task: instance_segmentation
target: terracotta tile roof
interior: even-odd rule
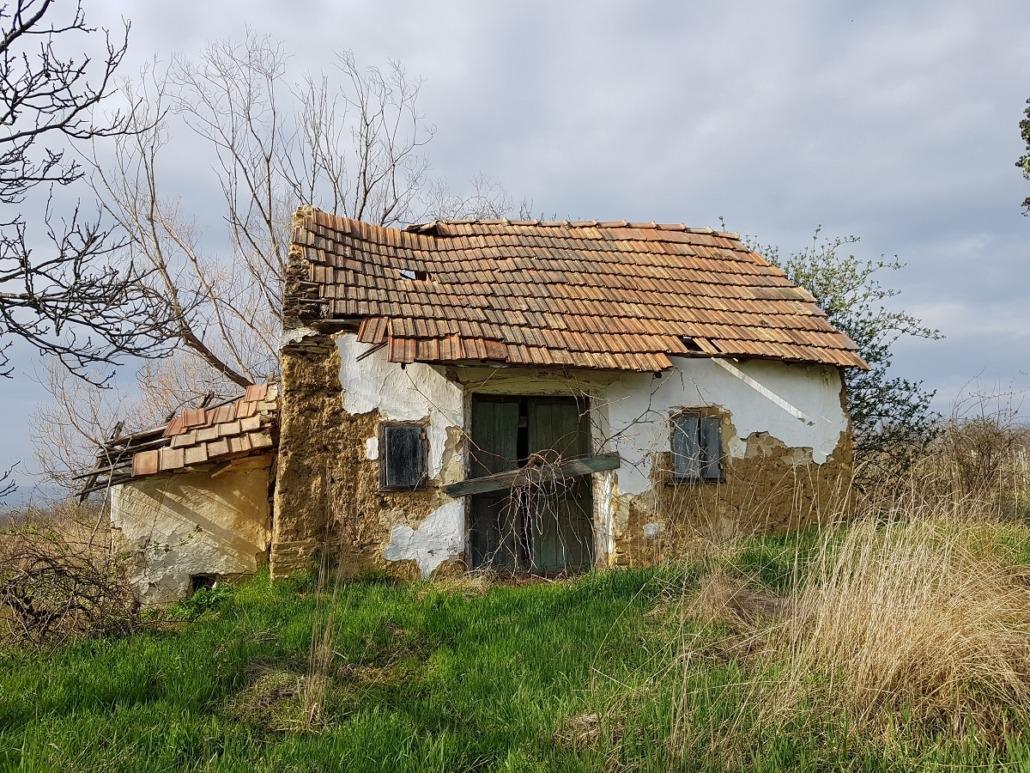
[[[94,468],[75,476],[83,481],[79,494],[83,498],[92,492],[108,489],[137,477],[170,473],[197,465],[267,452],[275,447],[275,433],[278,417],[278,386],[272,383],[248,386],[245,393],[237,399],[209,407],[182,410],[164,425],[123,435],[119,428],[98,453]]]
[[[440,363],[479,360],[526,366],[565,366],[657,372],[671,366],[670,355],[756,357],[866,368],[851,339],[833,327],[807,291],[796,286],[776,267],[745,246],[737,235],[671,224],[583,221],[435,221],[402,230],[382,227],[304,207],[295,216],[287,313],[303,321],[348,320],[358,325],[359,341],[385,346],[390,361]]]
[[[236,400],[215,407],[184,410],[171,419],[161,433],[164,442],[155,447],[135,452],[132,458],[132,478],[173,471],[186,467],[229,458],[263,452],[273,447],[272,429],[278,410],[278,387],[273,384],[260,384],[247,387],[245,394]]]

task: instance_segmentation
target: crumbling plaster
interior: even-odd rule
[[[264,563],[269,542],[268,474],[271,459],[265,456],[241,460],[231,468],[212,475],[210,469],[137,480],[114,487],[111,492],[110,518],[117,550],[126,554],[130,580],[136,587],[144,604],[162,604],[176,601],[188,592],[192,575],[226,576],[252,574]]]
[[[341,565],[353,573],[387,565],[426,576],[462,560],[466,547],[466,502],[446,497],[441,487],[465,478],[468,419],[473,393],[588,396],[595,451],[618,451],[622,459],[621,469],[593,476],[596,553],[601,562],[616,563],[642,552],[629,544],[665,539],[669,493],[659,486],[662,465],[668,466],[669,414],[678,407],[714,407],[724,414],[724,451],[741,490],[752,480],[786,489],[783,470],[828,461],[848,429],[847,415],[840,401],[841,384],[837,369],[763,361],[729,362],[677,357],[674,368],[658,377],[654,374],[475,367],[444,367],[415,363],[403,367],[388,361],[385,350],[357,342],[353,333],[319,334],[285,359],[282,460],[303,456],[311,468],[310,454],[322,445],[340,448],[331,463],[331,503],[321,509],[338,514]],[[413,421],[425,424],[429,446],[427,491],[385,493],[378,488],[378,428],[382,421]],[[325,408],[295,404],[290,384],[304,382],[309,390],[321,379],[328,379],[317,393]],[[303,420],[303,436],[289,429],[294,415],[329,419],[321,431]],[[295,489],[300,480],[281,468],[281,490]],[[724,487],[715,485],[697,493],[694,499],[713,500]],[[299,513],[307,505],[300,501],[278,508],[276,513]],[[330,359],[317,354],[321,345],[332,351]],[[310,432],[322,433],[323,442],[313,444]],[[282,531],[284,536],[297,531],[301,522]],[[315,535],[314,523],[299,530]]]
[[[391,527],[389,541],[383,550],[383,557],[390,562],[413,561],[422,577],[428,576],[447,560],[462,558],[465,550],[465,502],[447,497],[438,490],[440,486],[461,480],[465,473],[463,430],[465,422],[463,389],[437,368],[421,363],[410,364],[403,368],[387,359],[385,349],[374,350],[371,345],[359,343],[353,334],[341,334],[336,340],[339,351],[343,411],[352,416],[376,415],[379,421],[424,421],[429,448],[427,470],[433,492],[432,509],[418,524],[397,523]],[[364,458],[370,462],[379,458],[378,437],[373,434],[364,439]],[[397,491],[392,497],[402,501],[406,494]]]
[[[651,488],[654,454],[669,449],[669,415],[676,408],[717,407],[730,416],[735,432],[725,440],[729,458],[743,458],[747,455],[749,436],[762,432],[790,448],[811,449],[811,460],[822,465],[835,450],[842,434],[848,427],[848,417],[840,402],[841,380],[836,368],[756,360],[730,363],[700,358],[674,358],[675,368],[662,374],[627,374],[611,383],[597,412],[611,450],[619,452],[623,462],[616,475],[620,494],[639,495]]]
[[[427,432],[429,443],[428,473],[430,478],[437,478],[442,474],[448,427],[464,427],[463,394],[461,388],[432,366],[420,363],[413,363],[403,368],[387,359],[385,348],[374,351],[358,362],[357,357],[367,353],[373,346],[357,342],[354,334],[344,334],[337,338],[341,361],[340,378],[343,390],[343,409],[352,416],[377,411],[385,421],[420,421],[428,419]],[[366,441],[366,454],[373,449]],[[377,444],[374,453],[378,454]]]

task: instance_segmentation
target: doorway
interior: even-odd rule
[[[505,490],[472,495],[471,504],[470,556],[472,568],[489,568],[502,571],[550,574],[583,571],[593,565],[594,553],[591,477],[585,476],[566,478],[559,475],[539,483],[532,475]],[[591,454],[589,413],[587,401],[569,397],[472,395],[470,477],[480,477],[530,467],[543,467]]]

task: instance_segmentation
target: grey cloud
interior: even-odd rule
[[[298,70],[326,68],[334,49],[351,48],[365,64],[399,59],[424,80],[422,108],[439,132],[430,149],[434,172],[459,187],[481,171],[542,212],[579,217],[655,219],[714,225],[724,215],[731,227],[788,249],[804,245],[818,223],[830,234],[859,234],[866,254],[899,254],[909,267],[896,277],[906,302],[923,310],[950,337],[944,342],[905,345],[898,357],[900,372],[949,386],[976,375],[1029,385],[1030,342],[1024,332],[1030,224],[1017,207],[1028,189],[1013,165],[1020,148],[1016,125],[1030,86],[1030,4],[1015,1],[980,4],[949,2],[830,4],[816,2],[760,3],[593,2],[589,3],[241,2],[203,4],[93,3],[112,23],[122,13],[134,19],[133,60],[196,51],[213,38],[241,35],[245,26],[283,38]],[[176,174],[181,193],[214,201],[218,191],[195,185],[206,173],[204,155],[186,152]]]

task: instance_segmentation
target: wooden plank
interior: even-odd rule
[[[544,482],[558,476],[573,477],[588,475],[597,472],[618,469],[622,463],[618,453],[608,453],[582,458],[569,460],[556,466],[531,467],[470,479],[443,487],[443,491],[449,496],[458,497],[509,489],[518,481],[527,477],[535,481]]]

